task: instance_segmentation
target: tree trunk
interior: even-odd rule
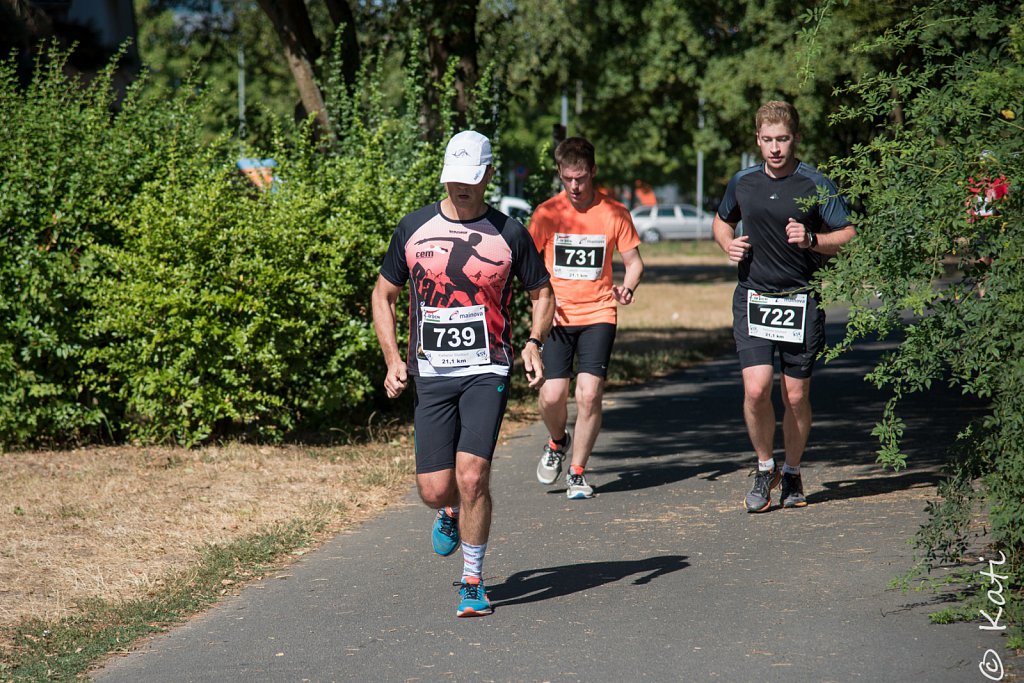
[[[350,95],[353,91],[356,77],[361,65],[361,56],[357,38],[355,18],[348,0],[324,0],[327,8],[336,29],[341,28],[342,72],[343,78]]]
[[[904,113],[902,103],[900,99],[899,94],[895,86],[891,87],[891,96],[893,103],[893,109],[890,115],[891,121],[897,125],[902,126],[904,122]]]
[[[287,60],[299,91],[301,104],[306,114],[314,113],[319,133],[324,135],[329,134],[330,128],[322,94],[317,81],[317,75],[314,66],[321,53],[320,45],[313,31],[307,10],[303,0],[258,0],[260,7],[269,18],[277,33],[284,48]]]
[[[466,126],[470,92],[478,80],[477,41],[475,30],[479,0],[422,0],[418,5],[419,14],[426,28],[429,76],[434,83],[440,84],[444,76],[449,60],[453,58],[457,60],[455,79],[455,121],[457,128],[462,129]],[[441,131],[439,111],[449,105],[441,101],[441,93],[435,88],[428,88],[425,113],[428,129],[438,137],[445,137],[450,131]]]

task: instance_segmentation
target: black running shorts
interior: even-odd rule
[[[573,357],[576,356],[575,374],[586,373],[603,378],[607,376],[607,370],[616,334],[616,325],[609,323],[598,323],[584,326],[557,326],[553,328],[543,350],[544,376],[549,379],[573,378]]]
[[[490,460],[493,455],[509,394],[508,377],[489,373],[464,377],[415,377],[414,433],[417,475],[455,468],[456,452],[465,452]]]
[[[763,365],[774,365],[774,353],[778,351],[781,371],[788,376],[799,379],[811,378],[816,359],[825,346],[825,314],[815,296],[809,296],[807,305],[804,341],[801,343],[781,342],[751,337],[748,332],[747,289],[737,285],[733,299],[734,335],[741,368]]]

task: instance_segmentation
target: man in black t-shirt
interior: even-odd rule
[[[771,506],[770,491],[782,480],[781,503],[787,509],[807,506],[799,468],[811,426],[810,381],[815,360],[824,347],[824,313],[809,283],[823,258],[834,255],[856,235],[846,205],[831,181],[795,157],[799,137],[799,118],[796,109],[788,103],[773,101],[762,106],[756,113],[756,137],[765,162],[740,171],[731,180],[713,222],[716,242],[738,266],[739,281],[733,297],[734,332],[744,383],[744,418],[759,463],[754,485],[744,501],[748,512],[766,512]],[[775,465],[773,449],[776,419],[771,399],[776,350],[780,361],[785,462],[780,471]],[[742,220],[742,235],[736,236],[736,226]]]
[[[492,612],[481,575],[491,522],[490,465],[508,398],[508,379],[514,361],[509,310],[514,279],[518,279],[533,300],[530,339],[523,340],[521,354],[530,387],[538,388],[544,381],[540,350],[553,322],[554,302],[548,272],[526,229],[517,221],[486,205],[484,195],[493,172],[489,139],[474,131],[463,131],[448,141],[441,181],[446,187],[446,198],[404,216],[394,232],[372,296],[373,322],[388,370],[383,384],[391,399],[403,393],[411,376],[415,378],[414,420],[417,484],[421,500],[437,511],[432,532],[433,550],[445,557],[462,545],[464,559],[457,617],[480,616]],[[404,361],[397,342],[395,307],[405,283],[409,282],[409,343]]]

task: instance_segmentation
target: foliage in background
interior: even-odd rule
[[[53,49],[40,54],[32,82],[20,91],[12,59],[0,64],[0,113],[6,132],[0,139],[0,223],[3,227],[4,246],[0,251],[0,446],[95,438],[109,408],[86,386],[83,362],[90,341],[83,322],[104,272],[93,248],[121,242],[119,223],[142,185],[158,177],[173,142],[168,132],[175,131],[189,138],[189,121],[179,119],[164,93],[143,97],[140,84],[130,90],[116,117],[109,116],[114,104],[111,83],[113,65],[87,85],[63,75],[67,55]]]
[[[269,145],[273,138],[274,120],[291,118],[298,100],[294,84],[272,28],[256,4],[239,0],[223,0],[217,14],[181,6],[172,11],[166,3],[153,0],[135,0],[135,8],[138,25],[138,47],[143,63],[148,66],[150,83],[173,91],[187,85],[205,91],[208,105],[199,117],[211,138],[226,130],[239,130],[238,82],[240,50],[244,65],[245,101],[245,127],[240,136],[244,142],[257,147]]]
[[[865,205],[865,215],[856,218],[859,235],[827,274],[830,300],[852,302],[847,340],[834,353],[864,336],[898,334],[902,344],[876,367],[868,379],[893,394],[875,431],[881,442],[879,462],[898,469],[907,464],[899,445],[905,427],[899,416],[900,398],[947,383],[985,405],[983,420],[963,432],[957,449],[963,454],[949,467],[951,482],[941,488],[945,502],[932,508],[931,520],[917,536],[923,571],[947,563],[973,563],[966,554],[975,505],[988,517],[994,549],[1006,553],[1014,596],[1006,598],[1009,619],[1016,624],[1009,647],[1024,646],[1024,594],[1020,593],[1024,552],[1024,387],[1024,185],[1024,128],[1024,29],[1020,7],[981,0],[941,1],[914,11],[899,27],[859,46],[858,53],[892,52],[906,56],[905,66],[849,84],[840,94],[857,101],[834,114],[835,121],[873,121],[882,133],[867,143],[855,145],[846,159],[837,159],[830,170],[848,194]]]
[[[413,58],[440,75],[446,54],[464,62],[456,68],[454,108],[468,121],[461,89],[473,89],[480,73],[474,64],[496,64],[494,79],[501,96],[503,160],[501,187],[522,192],[521,183],[509,181],[508,174],[518,168],[543,173],[537,151],[551,138],[552,125],[559,122],[561,93],[568,95],[569,134],[584,134],[596,142],[601,158],[601,179],[609,185],[631,186],[637,178],[653,184],[678,183],[684,196],[694,191],[697,146],[705,151],[705,193],[717,198],[745,152],[757,153],[751,133],[754,109],[767,98],[787,98],[798,104],[804,118],[803,154],[812,161],[843,153],[871,135],[870,122],[851,120],[829,127],[826,116],[847,96],[835,95],[832,84],[867,77],[896,64],[892,51],[851,54],[849,47],[863,35],[883,32],[921,2],[909,0],[881,5],[865,0],[750,3],[744,0],[713,4],[670,0],[572,0],[556,5],[535,0],[511,3],[499,0],[456,3],[463,17],[476,16],[475,27],[446,14],[455,8],[436,0],[360,2],[350,1],[361,54],[385,54],[373,65],[387,101],[400,107],[403,62]],[[265,111],[288,116],[299,97],[268,18],[252,6],[226,0],[203,21],[186,21],[188,14],[167,7],[215,6],[206,0],[139,0],[140,50],[145,62],[159,64],[159,78],[175,83],[185,82],[192,60],[202,57],[193,81],[211,92],[212,131],[237,125],[237,49],[243,45],[246,56],[249,145],[269,144],[271,131]],[[432,110],[439,103],[427,89],[422,124],[429,139],[440,140],[444,128]],[[321,3],[308,3],[319,43],[330,44],[332,23]],[[899,58],[908,64],[917,63],[918,55],[905,51]],[[813,41],[800,38],[800,28],[810,27]],[[699,128],[702,98],[704,129]],[[333,96],[321,81],[325,97]],[[337,44],[329,54],[342,53]]]
[[[7,247],[0,256],[0,442],[6,446],[92,441],[107,438],[190,444],[228,435],[278,439],[292,433],[352,428],[373,409],[382,369],[367,303],[382,253],[400,216],[440,197],[441,149],[421,139],[418,119],[425,86],[414,63],[406,74],[404,108],[391,108],[368,69],[360,81],[356,99],[336,87],[329,102],[338,138],[314,141],[307,126],[279,125],[272,148],[259,152],[276,160],[274,188],[262,192],[235,171],[237,152],[230,129],[209,140],[206,101],[183,87],[175,98],[141,78],[124,101],[114,104],[109,76],[101,76],[85,87],[61,73],[62,53],[47,53],[27,90],[19,91],[9,64],[1,72],[0,108],[11,129],[0,142],[0,216],[6,229]],[[473,120],[482,131],[493,127],[490,81],[485,76],[474,96],[482,113]],[[451,98],[451,76],[437,88]],[[440,112],[449,129],[453,115]]]
[[[514,161],[531,165],[532,151],[551,136],[551,124],[558,121],[560,94],[568,95],[569,133],[591,137],[601,154],[601,177],[607,183],[629,186],[638,178],[652,184],[677,183],[683,196],[695,192],[697,148],[705,152],[705,195],[718,198],[745,153],[757,154],[753,133],[753,112],[766,99],[789,99],[799,107],[804,124],[802,155],[811,161],[842,153],[871,135],[870,122],[850,121],[828,127],[828,114],[843,100],[834,93],[832,84],[871,75],[893,63],[892,53],[852,54],[848,48],[862,36],[880,33],[896,23],[916,2],[878,4],[864,0],[830,3],[831,11],[823,14],[818,0],[708,3],[661,0],[626,0],[568,1],[553,7],[539,0],[512,3],[484,2],[481,11],[483,53],[501,55],[502,73],[514,111],[521,112],[508,128],[516,138]],[[814,27],[812,42],[801,37],[801,28]],[[803,66],[813,64],[812,76]]]

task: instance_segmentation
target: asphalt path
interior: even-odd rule
[[[933,626],[926,615],[942,605],[942,595],[894,590],[889,582],[910,565],[913,551],[907,542],[923,519],[943,462],[941,448],[972,411],[956,394],[945,392],[906,404],[908,468],[895,474],[874,464],[877,441],[870,433],[886,398],[862,378],[892,343],[866,343],[816,372],[813,393],[815,422],[803,469],[809,507],[799,510],[773,509],[757,516],[742,511],[754,461],[742,420],[740,375],[734,357],[706,363],[638,388],[607,394],[604,426],[587,474],[598,495],[591,500],[567,501],[561,482],[544,488],[533,475],[545,435],[540,423],[518,430],[502,440],[493,467],[494,520],[484,570],[494,615],[471,619],[455,618],[461,552],[444,559],[432,553],[429,537],[433,516],[410,492],[408,503],[333,539],[293,565],[226,598],[217,606],[92,673],[102,683],[235,681],[885,681],[942,683],[992,680],[978,669],[990,648],[1006,667],[1014,666],[1001,632],[980,630],[985,621]],[[831,323],[830,340],[842,334],[841,326]]]

